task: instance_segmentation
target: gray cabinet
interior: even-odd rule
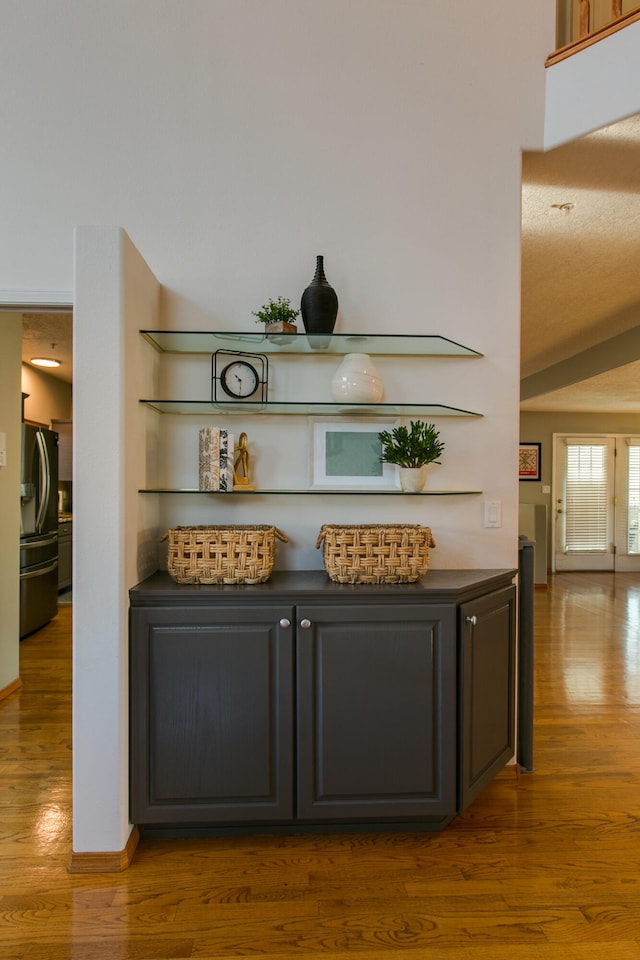
[[[249,586],[181,586],[161,572],[131,590],[130,682],[131,686],[131,819],[142,826],[244,829],[261,824],[288,830],[364,823],[413,824],[423,829],[441,829],[463,809],[514,753],[514,712],[515,588],[510,584],[514,571],[433,571],[419,584],[372,587],[333,584],[323,572],[275,573],[265,585]]]
[[[58,591],[63,590],[72,586],[72,521],[61,521],[58,526]]]

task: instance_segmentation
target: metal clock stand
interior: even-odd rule
[[[212,356],[212,402],[221,405],[237,402],[242,403],[246,402],[266,404],[268,384],[268,360],[266,355],[249,353],[238,351],[217,350]]]

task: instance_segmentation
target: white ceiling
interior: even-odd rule
[[[522,410],[557,411],[640,412],[640,114],[546,153],[530,152],[523,156],[522,235],[521,373],[523,380]],[[54,356],[61,360],[61,367],[47,372],[71,383],[72,379],[72,314],[57,312],[24,314],[23,359],[27,364],[34,355]],[[587,379],[581,370],[582,364],[569,360],[590,349]],[[614,337],[624,338],[616,352]],[[637,345],[631,332],[638,329]]]

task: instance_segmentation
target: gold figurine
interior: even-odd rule
[[[234,488],[246,490],[254,490],[256,487],[249,482],[249,476],[250,456],[248,446],[248,438],[246,432],[241,432],[234,462]]]

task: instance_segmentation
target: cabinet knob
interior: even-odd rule
[[[477,623],[477,618],[474,614],[473,616],[467,616],[466,618],[466,622],[474,627]]]
[[[305,618],[300,621],[300,627],[303,629],[309,629],[311,626],[311,622],[309,619]]]
[[[291,626],[291,624],[290,620],[286,618],[282,618],[279,622],[280,627],[285,628],[287,628]]]

